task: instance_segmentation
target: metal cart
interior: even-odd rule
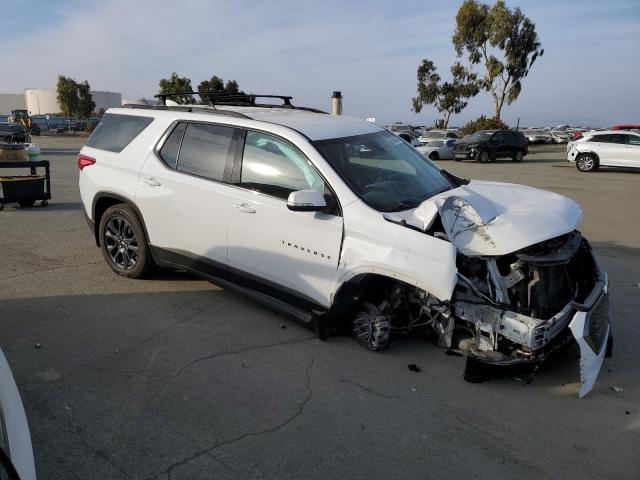
[[[49,161],[43,160],[42,161],[12,162],[0,162],[0,169],[8,168],[15,169],[28,168],[31,174],[19,176],[15,175],[3,176],[0,172],[0,210],[4,209],[4,205],[8,203],[17,203],[24,207],[33,206],[36,201],[40,201],[42,207],[46,206],[51,198],[50,181],[50,166]],[[45,175],[37,174],[38,167],[43,167],[45,171]]]

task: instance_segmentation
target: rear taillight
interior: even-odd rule
[[[79,154],[77,162],[79,170],[83,170],[86,167],[92,165],[96,163],[96,161],[94,158]]]

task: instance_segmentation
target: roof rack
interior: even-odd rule
[[[192,113],[203,113],[228,116],[239,118],[252,119],[249,116],[236,111],[211,108],[208,108],[204,106],[192,105],[179,105],[175,106],[159,105],[150,105],[126,104],[121,107],[123,108],[140,109],[162,110],[169,111],[180,111]]]
[[[196,92],[190,91],[186,92],[180,92],[155,95],[155,98],[159,98],[164,106],[168,97],[188,95],[199,95],[203,100],[208,102],[208,105],[215,108],[216,105],[237,106],[250,106],[264,108],[280,108],[300,110],[326,114],[327,112],[314,108],[294,106],[291,102],[293,96],[271,95],[266,95],[237,93],[200,91]],[[260,104],[256,103],[256,98],[275,98],[283,100],[282,105],[270,104]]]

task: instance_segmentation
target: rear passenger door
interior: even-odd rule
[[[623,159],[625,166],[632,167],[640,168],[640,136],[637,135],[625,134],[626,139],[624,152],[623,153]]]
[[[505,157],[510,156],[508,141],[506,137],[504,132],[495,132],[492,137],[490,141],[491,146],[493,151],[493,158],[501,158]]]
[[[234,189],[224,182],[230,178],[230,160],[234,153],[237,133],[234,128],[209,123],[187,122],[176,122],[168,131],[155,150],[150,153],[142,169],[136,200],[145,222],[154,254],[164,260],[193,267],[216,276],[225,277],[227,270],[227,218],[230,206],[229,191]]]
[[[232,278],[235,282],[263,292],[307,310],[330,305],[330,295],[337,275],[343,224],[337,201],[328,186],[307,158],[291,143],[273,135],[255,131],[247,131],[243,150],[238,152],[233,174],[236,187],[229,217],[229,262]],[[315,189],[325,194],[328,204],[336,205],[330,213],[293,211],[287,209],[287,198],[292,191]]]
[[[624,166],[624,161],[625,135],[621,134],[600,134],[592,137],[588,142],[592,148],[598,156],[600,165],[611,166]]]

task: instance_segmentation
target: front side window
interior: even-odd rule
[[[640,136],[634,135],[626,135],[628,144],[633,145],[640,146]]]
[[[626,143],[626,139],[627,135],[621,134],[611,134],[610,136],[609,134],[610,140],[608,140],[612,143],[618,144],[622,144]]]
[[[405,142],[389,132],[383,131],[375,133],[324,140],[313,142],[315,147],[358,197],[377,211],[396,211],[414,208],[427,199],[439,193],[452,188],[451,184],[437,167],[418,153]]]
[[[177,170],[198,176],[222,182],[228,154],[234,132],[233,128],[209,124],[188,123],[179,150],[177,165]]]
[[[286,200],[291,192],[309,189],[314,189],[324,194],[326,190],[324,181],[304,156],[290,144],[274,136],[265,133],[249,131],[246,136],[242,162],[240,186]]]

